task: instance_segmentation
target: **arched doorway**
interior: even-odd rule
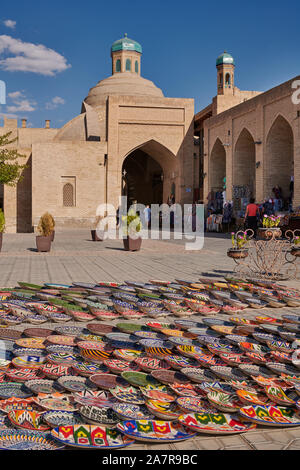
[[[234,154],[233,175],[234,186],[243,187],[245,188],[245,192],[249,193],[249,196],[255,198],[256,186],[256,162],[255,145],[253,137],[247,129],[243,129],[237,141]]]
[[[163,201],[163,171],[159,163],[153,158],[142,150],[138,149],[131,153],[124,161],[122,171],[123,176],[122,195],[127,197],[129,206],[135,202],[135,201],[142,204],[161,204]]]
[[[218,138],[215,143],[211,152],[210,161],[210,187],[212,191],[223,191],[224,185],[224,178],[226,178],[226,152],[223,145]]]
[[[294,140],[292,128],[286,119],[279,115],[274,122],[267,137],[266,148],[265,171],[265,198],[274,197],[273,188],[277,185],[282,189],[282,193],[286,206],[289,197],[291,177],[294,176],[294,153],[293,149],[294,145]]]
[[[129,206],[136,202],[144,205],[159,204],[166,203],[172,189],[176,184],[176,180],[178,173],[177,162],[174,154],[161,144],[154,140],[150,140],[127,155],[123,161],[122,170],[122,195],[127,197]]]

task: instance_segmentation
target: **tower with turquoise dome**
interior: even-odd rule
[[[218,95],[234,95],[234,78],[235,62],[233,56],[224,50],[224,53],[220,55],[217,59],[216,63],[217,71],[217,85]]]
[[[125,32],[124,37],[114,42],[111,49],[112,65],[112,71],[113,75],[119,73],[123,73],[127,72],[136,74],[141,75],[141,64],[142,46],[136,41],[129,38]]]

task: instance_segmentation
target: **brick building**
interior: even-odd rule
[[[233,200],[235,209],[240,210],[242,202],[238,192],[243,192],[256,198],[258,203],[268,198],[274,198],[273,188],[277,185],[281,188],[286,208],[291,192],[291,181],[294,180],[293,207],[300,206],[300,103],[298,89],[300,85],[299,76],[265,92],[249,91],[241,91],[235,85],[235,63],[233,57],[225,51],[217,60],[217,94],[213,99],[211,104],[195,115],[195,133],[200,139],[200,158],[202,162],[200,173],[200,185],[203,189],[202,198],[205,204],[214,193],[223,191],[226,186],[226,200]]]
[[[126,195],[128,200],[146,204],[166,202],[172,193],[178,203],[193,203],[193,191],[197,184],[194,154],[194,99],[165,98],[163,92],[150,81],[141,77],[141,66],[142,46],[126,36],[114,43],[111,50],[112,66],[112,76],[100,81],[89,93],[82,103],[81,113],[60,129],[51,129],[49,120],[43,129],[27,128],[25,119],[19,129],[17,120],[6,118],[0,134],[12,131],[12,137],[18,137],[18,152],[26,156],[28,167],[25,171],[23,179],[16,188],[2,187],[1,194],[6,220],[7,232],[30,232],[38,223],[40,216],[46,211],[52,212],[58,227],[86,227],[92,224],[99,204],[107,202],[118,208],[120,195]]]

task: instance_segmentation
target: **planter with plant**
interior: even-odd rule
[[[234,231],[231,234],[232,248],[228,249],[227,253],[228,257],[230,257],[234,259],[240,259],[248,257],[248,248],[245,246],[247,245],[249,241],[249,237],[247,233],[247,231],[243,232],[239,232],[235,235]]]
[[[141,247],[142,241],[141,235],[142,225],[141,220],[138,214],[133,210],[129,210],[127,216],[123,216],[122,219],[123,238],[124,248],[127,251],[139,251]]]
[[[40,235],[36,237],[36,243],[38,252],[49,252],[51,248],[51,244],[53,233],[54,228],[53,224],[53,220],[52,216],[48,213],[45,213],[45,214],[41,216],[37,230],[39,234]]]
[[[268,240],[272,238],[279,238],[282,234],[281,230],[279,227],[280,222],[282,217],[273,215],[269,216],[265,215],[263,219],[263,227],[258,228],[258,233],[260,237],[266,240]]]
[[[295,236],[294,240],[293,241],[293,245],[291,249],[291,254],[296,257],[300,257],[300,236]]]
[[[2,249],[3,234],[5,230],[5,217],[3,212],[0,208],[0,252]]]

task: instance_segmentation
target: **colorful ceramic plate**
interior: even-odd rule
[[[99,388],[104,390],[108,390],[113,389],[119,385],[120,386],[124,388],[125,387],[129,387],[129,383],[121,377],[111,374],[107,374],[101,373],[103,374],[97,374],[93,375],[90,377],[90,381]]]
[[[110,389],[110,391],[115,398],[119,401],[131,404],[134,404],[141,405],[145,403],[145,399],[141,392],[137,389],[133,387],[125,387],[127,388],[117,386],[113,389]]]
[[[255,422],[255,423],[267,426],[300,426],[300,415],[296,411],[291,408],[284,407],[271,405],[267,406],[257,406],[250,406],[242,407],[239,411],[239,413],[244,419]]]
[[[30,411],[26,409],[21,410],[17,410],[11,411],[8,415],[8,417],[13,426],[31,431],[35,431],[44,432],[50,429],[49,425],[45,424],[42,419],[43,414],[39,412],[35,411]]]
[[[35,394],[37,395],[41,393],[46,394],[51,394],[60,391],[61,389],[57,384],[56,382],[52,380],[40,379],[34,379],[36,380],[32,380],[25,382],[25,386]]]
[[[45,347],[44,343],[45,339],[39,338],[28,338],[26,339],[20,339],[16,340],[16,344],[21,347],[24,348],[30,348],[41,349],[45,349]]]
[[[80,407],[79,412],[83,419],[84,419],[85,423],[98,425],[99,424],[110,426],[112,426],[118,423],[119,419],[115,412],[110,408],[106,408],[100,407],[93,405],[87,405]]]
[[[162,401],[156,400],[149,400],[145,403],[149,411],[154,414],[156,418],[168,421],[168,420],[173,421],[177,420],[181,413],[181,411],[177,404],[173,403],[167,403]],[[139,418],[142,419],[144,418]]]
[[[73,376],[62,376],[64,377],[60,377],[57,381],[60,386],[66,390],[73,393],[76,392],[80,392],[87,389],[95,389],[95,385],[91,383],[87,379],[83,377]]]
[[[256,392],[252,392],[245,390],[237,390],[236,393],[238,397],[241,401],[242,402],[248,405],[250,404],[255,405],[261,405],[263,406],[268,404],[269,400],[266,396],[261,393]]]
[[[208,403],[201,399],[196,397],[179,397],[176,402],[179,407],[185,412],[215,412],[218,410],[213,406],[209,405]]]
[[[215,375],[208,370],[206,370],[199,368],[183,368],[181,371],[186,377],[194,382],[199,383],[206,381],[215,381],[216,378]]]
[[[186,432],[183,426],[178,423],[172,423],[164,421],[138,420],[129,420],[121,422],[117,425],[117,429],[127,436],[136,440],[146,442],[175,442],[190,439],[196,435],[193,433]]]
[[[12,364],[17,368],[22,369],[39,369],[41,365],[45,362],[46,358],[39,356],[23,356],[21,357],[17,357],[12,360]]]
[[[170,368],[170,366],[166,361],[153,358],[145,357],[140,357],[136,359],[135,358],[135,362],[139,367],[139,368],[146,372],[150,373],[153,371],[159,370],[163,369],[166,370]]]
[[[135,405],[127,403],[116,403],[113,407],[114,412],[118,415],[121,420],[132,419],[136,420],[143,419],[153,419],[153,414],[150,412],[148,410],[144,405]],[[148,402],[147,402],[147,408],[148,406]]]
[[[52,450],[59,450],[64,448],[64,445],[61,445],[48,434],[27,431],[25,430],[8,429],[0,431],[0,449],[5,450]]]
[[[0,398],[3,399],[7,399],[13,397],[18,398],[22,398],[22,399],[30,397],[33,394],[21,383],[12,383],[8,382],[6,383],[0,383]]]
[[[281,387],[270,385],[265,388],[265,392],[269,399],[273,402],[283,406],[295,406],[298,399],[297,393],[293,392],[291,394],[287,395]]]
[[[42,418],[45,423],[52,428],[56,428],[58,426],[71,426],[84,423],[84,421],[81,416],[78,412],[60,411],[47,411],[49,412],[44,412]]]
[[[119,431],[101,426],[97,425],[77,425],[73,426],[65,426],[53,429],[51,433],[52,437],[63,444],[72,447],[81,448],[104,449],[122,448],[133,444],[133,440],[123,436]]]
[[[188,428],[196,432],[208,434],[221,435],[233,434],[237,434],[249,431],[255,429],[256,426],[252,424],[242,422],[235,417],[229,414],[213,413],[207,413],[204,412],[200,413],[192,413],[180,416],[179,418],[179,422]]]
[[[132,385],[135,386],[141,387],[145,387],[148,385],[156,386],[160,386],[160,383],[156,380],[150,375],[145,373],[139,372],[125,372],[121,374],[122,378],[124,379]]]
[[[190,380],[187,377],[187,376],[181,373],[176,371],[166,370],[159,370],[151,372],[151,374],[154,378],[155,379],[162,383],[167,385],[175,383],[186,384],[184,383],[189,383]]]
[[[211,404],[217,408],[218,410],[228,412],[234,412],[238,411],[241,406],[243,406],[242,404],[236,396],[216,391],[212,391],[207,394],[207,398]]]

